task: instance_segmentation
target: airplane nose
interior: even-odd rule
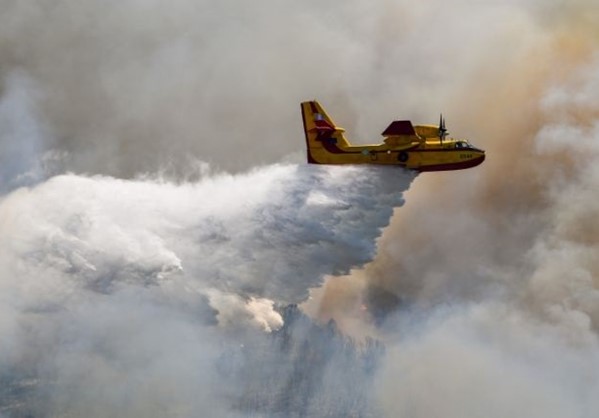
[[[481,149],[477,149],[474,153],[473,157],[470,161],[470,167],[474,167],[479,165],[483,163],[485,160],[485,151]]]

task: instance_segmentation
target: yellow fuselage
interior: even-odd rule
[[[382,134],[386,136],[384,143],[372,145],[351,145],[344,136],[344,130],[336,125],[316,101],[302,103],[302,109],[308,152],[308,162],[318,164],[366,164],[397,165],[419,171],[439,171],[465,169],[479,165],[485,160],[485,151],[476,148],[462,140],[456,140],[451,138],[442,140],[442,135],[435,138],[439,133],[439,126],[423,125],[412,126],[409,121],[396,121]]]
[[[389,146],[385,144],[375,145],[353,145],[346,147],[336,146],[336,144],[326,144],[322,147],[314,147],[310,148],[311,163],[324,164],[364,164],[401,165],[407,168],[422,171],[438,171],[463,169],[473,167],[482,163],[485,157],[484,151],[472,148],[455,148],[457,141],[452,139],[443,141],[437,140],[427,140],[423,143],[411,143],[409,148]]]

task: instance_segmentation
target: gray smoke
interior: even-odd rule
[[[10,416],[199,416],[486,416],[593,417],[598,407],[597,215],[597,49],[599,11],[594,1],[447,2],[269,1],[244,5],[233,1],[114,2],[60,0],[49,4],[0,0],[0,148],[2,280],[0,327],[1,412]],[[295,162],[303,147],[298,101],[317,97],[356,142],[377,142],[377,135],[393,118],[431,124],[443,110],[451,132],[487,150],[487,162],[473,170],[419,176],[378,243],[375,260],[364,269],[358,268],[375,254],[374,242],[411,179],[388,170],[307,168],[293,164],[269,166],[287,156]],[[357,336],[375,335],[385,341],[387,351],[365,341],[364,356],[332,326],[320,328],[283,303],[301,302],[325,274],[346,274],[330,280],[303,309],[325,322],[332,317],[343,331]]]
[[[375,331],[385,336],[389,350],[378,375],[377,396],[386,416],[508,416],[591,417],[596,413],[599,388],[598,290],[596,192],[599,188],[597,173],[599,103],[596,98],[598,68],[596,26],[588,28],[589,18],[597,15],[597,6],[584,1],[566,8],[564,15],[540,15],[541,26],[521,33],[520,47],[530,48],[528,58],[501,63],[503,74],[493,76],[500,90],[472,81],[472,88],[486,88],[492,95],[481,99],[476,94],[468,105],[470,122],[480,124],[472,136],[486,148],[489,156],[482,170],[435,177],[420,177],[380,243],[376,261],[347,279],[358,284],[352,298],[368,307],[368,315],[356,313],[325,292],[324,301],[337,304],[336,310],[328,305],[325,318],[347,315],[363,322],[372,319],[383,326]],[[351,331],[361,328],[352,323]],[[494,74],[495,68],[483,73]]]
[[[19,189],[3,197],[0,203],[1,228],[0,249],[2,309],[0,375],[7,386],[16,390],[29,380],[33,386],[23,399],[4,398],[0,405],[17,415],[26,413],[74,416],[126,415],[130,416],[197,415],[199,410],[214,416],[233,413],[240,405],[256,406],[244,395],[262,370],[235,377],[256,361],[251,350],[247,362],[227,364],[235,378],[226,379],[218,366],[230,357],[222,357],[223,348],[251,344],[257,333],[278,331],[285,323],[276,305],[304,302],[309,288],[320,285],[324,274],[344,273],[373,259],[376,238],[390,219],[393,207],[403,204],[402,191],[407,189],[414,175],[397,168],[316,167],[304,165],[271,165],[241,175],[212,174],[198,182],[178,184],[158,179],[129,180],[68,174],[54,177],[34,187]],[[274,346],[261,361],[263,368],[284,367]],[[279,373],[280,382],[294,370]],[[245,406],[239,413],[251,413]]]

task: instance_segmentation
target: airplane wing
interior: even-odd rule
[[[412,143],[420,141],[411,122],[407,120],[403,120],[401,121],[393,121],[385,130],[382,134],[385,138],[384,143],[389,146],[398,147],[398,149],[407,149],[412,148]]]
[[[386,129],[381,135],[388,137],[389,136],[416,136],[416,133],[411,121],[405,120],[399,121],[393,121]]]

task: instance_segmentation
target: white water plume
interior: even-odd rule
[[[454,1],[449,8],[444,1],[274,0],[250,3],[228,0],[137,1],[58,0],[52,2],[0,1],[0,191],[14,190],[0,202],[0,416],[272,416],[507,417],[596,418],[598,362],[597,165],[598,8],[596,0]],[[395,171],[285,165],[264,167],[247,174],[209,176],[199,165],[195,182],[135,181],[70,174],[49,179],[45,164],[62,166],[61,170],[129,178],[163,168],[180,180],[191,159],[210,161],[211,166],[239,172],[304,150],[298,102],[317,97],[355,142],[377,141],[376,134],[397,117],[430,124],[442,109],[452,135],[463,136],[487,151],[487,161],[475,170],[422,175],[380,240],[376,261],[352,277],[338,277],[314,309],[356,335],[383,335],[387,349],[366,341],[364,353],[338,335],[334,322],[319,328],[286,302],[303,301],[307,287],[320,284],[323,274],[342,273],[371,259],[375,238],[407,183]]]
[[[112,404],[114,413],[155,415],[153,408],[172,404],[196,410],[207,405],[211,396],[225,396],[225,388],[210,382],[220,378],[215,366],[224,335],[238,336],[227,344],[244,344],[242,335],[253,329],[271,332],[280,328],[284,321],[274,304],[298,303],[306,299],[308,289],[319,284],[326,273],[343,273],[372,259],[378,234],[389,221],[393,208],[403,203],[402,195],[415,175],[398,168],[376,169],[365,167],[322,167],[303,165],[272,165],[239,175],[214,175],[193,183],[178,184],[160,180],[124,180],[68,174],[55,177],[35,187],[18,189],[0,200],[0,271],[1,317],[0,370],[4,381],[14,384],[28,378],[44,382],[35,389],[39,409],[50,408],[55,414],[101,414],[100,409]],[[211,411],[218,415],[229,403],[221,399]],[[119,400],[120,392],[130,400]]]
[[[108,294],[124,284],[141,285],[158,284],[167,280],[186,281],[191,286],[250,296],[268,297],[284,303],[296,303],[305,299],[307,288],[318,284],[324,274],[345,272],[370,260],[374,253],[374,241],[391,216],[393,207],[402,204],[402,192],[406,190],[414,175],[399,169],[386,169],[277,165],[255,170],[247,175],[219,175],[194,183],[175,184],[161,181],[126,181],[106,177],[58,176],[32,189],[20,189],[4,198],[1,207],[3,224],[2,247],[6,270],[35,286],[40,284],[39,276],[48,276],[76,286]]]

